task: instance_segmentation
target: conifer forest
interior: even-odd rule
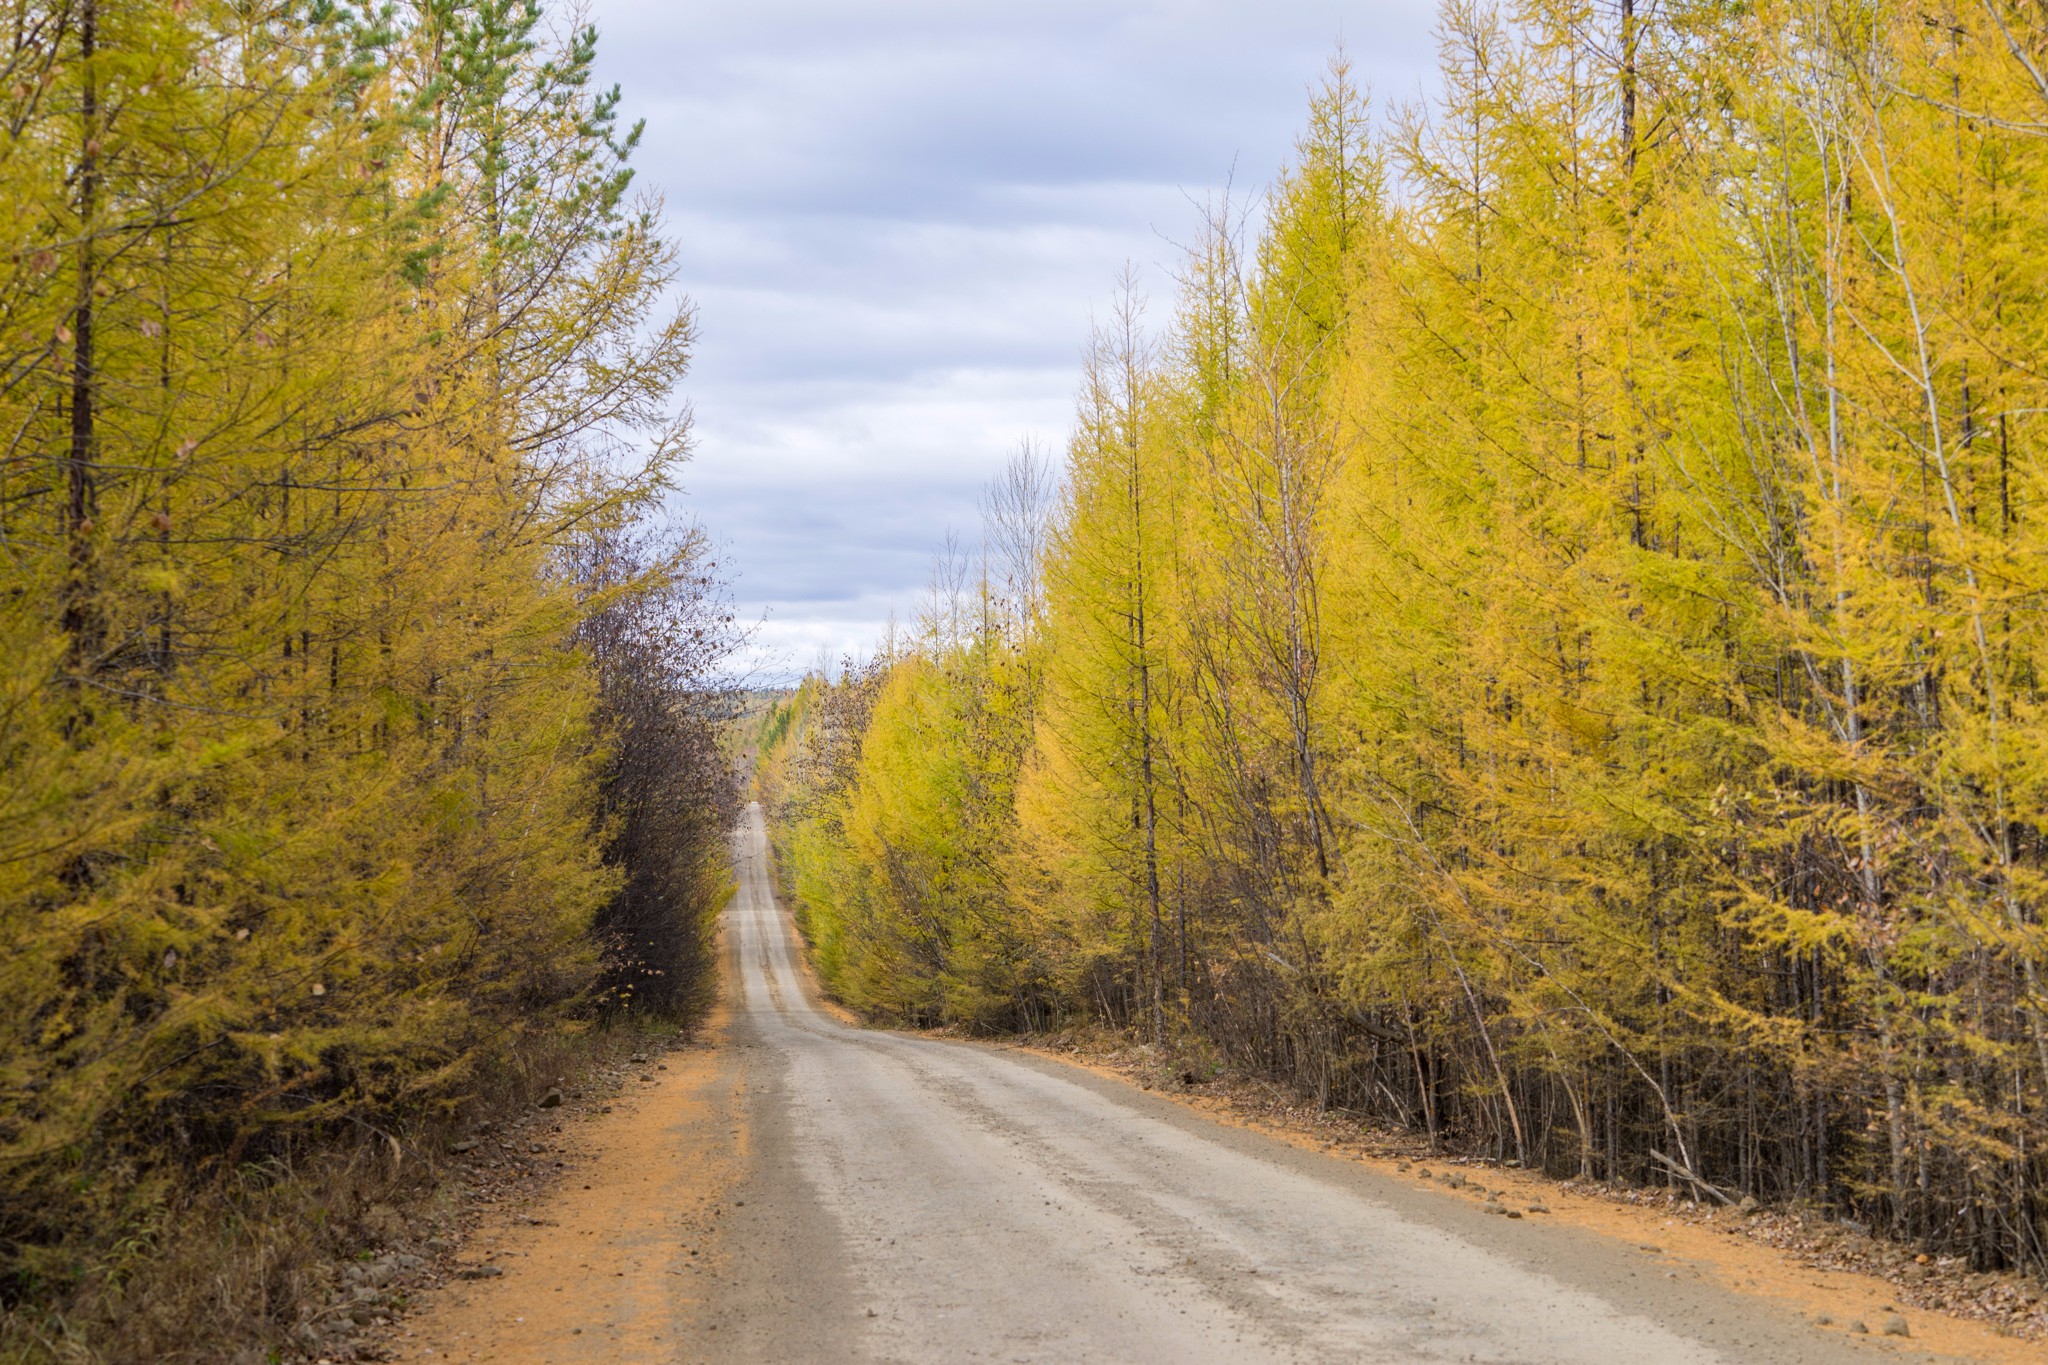
[[[410,1173],[400,1141],[503,1079],[538,1040],[585,1032],[620,1014],[687,1016],[708,988],[708,923],[731,885],[725,842],[737,799],[715,736],[732,621],[707,539],[651,518],[689,435],[674,391],[693,350],[693,315],[668,294],[674,259],[653,202],[628,185],[637,133],[591,79],[595,33],[529,0],[419,0],[390,7],[199,0],[18,0],[0,40],[0,1019],[0,1355],[162,1360],[211,1324],[299,1293],[292,1261],[249,1250],[252,1279],[195,1318],[163,1269],[196,1219],[238,1230],[323,1152]],[[363,1210],[343,1189],[292,1227],[300,1241]]]
[[[1094,1021],[1300,1084],[1328,1104],[1558,1175],[1673,1187],[1703,1202],[1796,1201],[1983,1269],[2048,1265],[2048,463],[2048,334],[2048,20],[2034,4],[1803,0],[1647,5],[1446,0],[1436,92],[1419,103],[1370,99],[1340,57],[1308,107],[1291,168],[1266,197],[1212,203],[1166,300],[1125,289],[1096,322],[1064,457],[1026,448],[988,491],[983,548],[941,560],[925,606],[868,659],[811,679],[769,722],[766,780],[782,878],[830,988],[871,1016],[990,1033]]]
[[[709,274],[644,169],[643,134],[578,0],[0,0],[0,1360],[26,1362],[492,1360],[956,1360],[1028,1345],[1031,1359],[1597,1361],[1649,1330],[1640,1359],[1844,1359],[1955,1305],[1907,1295],[1919,1268],[2002,1299],[2001,1336],[2048,1332],[2048,0],[1439,0],[1432,75],[1411,93],[1366,80],[1373,6],[1309,84],[1279,178],[1186,197],[1167,272],[1105,267],[1065,430],[1020,442],[980,497],[980,529],[946,537],[923,594],[867,652],[773,675],[724,530],[685,480],[693,426],[699,352],[763,335],[812,364],[784,297]],[[1770,1221],[1880,1248],[1900,1272],[1851,1325],[1738,1282],[1636,1274],[1649,1245],[1566,1208],[1578,1198],[1732,1239]],[[814,53],[779,68],[789,103],[692,130],[772,169]],[[1220,1081],[1289,1097],[1297,1147],[1197,1114]],[[995,108],[915,144],[934,183],[957,141],[1018,158]],[[745,62],[661,51],[670,116]],[[908,31],[975,8],[875,6],[876,53]],[[876,463],[873,519],[940,502]],[[907,518],[845,533],[836,555],[885,558]],[[798,488],[733,498],[807,527]],[[799,233],[818,275],[864,268]]]

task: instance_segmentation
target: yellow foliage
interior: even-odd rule
[[[858,759],[823,785],[792,775],[790,804],[817,812],[785,852],[812,923],[958,922],[967,905],[936,879],[909,894],[879,873],[950,828],[1002,829],[971,916],[995,916],[1058,988],[1050,1009],[1199,1040],[1342,1103],[1563,1171],[1819,1200],[1987,1264],[2038,1260],[2048,1236],[2047,822],[2042,414],[2048,29],[2007,2],[1940,10],[1815,0],[1603,10],[1560,0],[1493,9],[1456,0],[1442,10],[1439,99],[1374,123],[1338,63],[1253,243],[1225,207],[1189,260],[1179,314],[1155,340],[1127,295],[1092,357],[1045,561],[1046,608],[1025,639],[1032,726],[1010,783],[941,780],[977,756],[972,731],[931,724],[906,698],[958,695],[945,649],[881,661],[833,742]],[[877,1010],[899,1010],[903,963],[851,935],[832,939],[832,969]],[[918,1017],[941,1015],[952,959],[918,965]]]
[[[586,91],[590,35],[550,54],[526,40],[535,18],[459,5],[423,7],[368,26],[343,11],[90,0],[21,7],[12,60],[32,65],[0,163],[0,419],[10,434],[0,479],[0,1106],[0,1243],[13,1250],[91,1231],[69,1221],[80,1189],[156,1163],[235,1164],[272,1151],[291,1128],[461,1097],[472,1069],[500,1053],[508,1031],[552,1027],[594,980],[591,918],[619,883],[599,856],[597,680],[572,643],[586,609],[561,557],[574,536],[627,518],[679,449],[663,415],[688,342],[688,320],[654,317],[669,261],[651,219],[623,201],[625,150],[606,99]],[[645,470],[607,473],[603,433],[651,430],[655,455]]]

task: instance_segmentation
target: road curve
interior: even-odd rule
[[[747,1175],[724,1225],[732,1273],[696,1344],[728,1361],[1501,1362],[1870,1361],[1878,1347],[1817,1330],[1764,1301],[1740,1298],[1695,1275],[1671,1279],[1636,1247],[1540,1219],[1510,1221],[1329,1157],[1214,1122],[1157,1097],[1022,1052],[846,1027],[809,1004],[793,958],[793,935],[771,893],[761,812],[751,807],[736,847],[740,889],[725,922],[741,974],[733,1041],[742,1054]],[[1885,1360],[1932,1359],[1897,1348]]]

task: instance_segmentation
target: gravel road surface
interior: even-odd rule
[[[811,1005],[793,955],[793,934],[771,894],[761,813],[751,809],[740,843],[740,888],[727,922],[743,980],[732,1039],[741,1056],[748,1171],[722,1227],[733,1275],[693,1344],[726,1361],[1487,1362],[1925,1361],[1909,1342],[1819,1330],[1769,1303],[1736,1295],[1701,1275],[1673,1271],[1636,1245],[1533,1217],[1515,1221],[1201,1115],[1112,1080],[1016,1051],[849,1027]]]

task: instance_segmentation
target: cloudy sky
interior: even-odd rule
[[[1086,331],[1126,261],[1137,267],[1163,319],[1171,305],[1171,272],[1206,200],[1228,183],[1256,195],[1288,159],[1311,86],[1340,41],[1381,105],[1415,97],[1433,64],[1430,0],[595,0],[602,79],[623,85],[625,116],[647,120],[638,183],[665,196],[685,289],[699,307],[702,343],[687,387],[699,438],[679,505],[723,541],[745,618],[761,622],[749,661],[766,681],[871,646],[893,610],[907,618],[949,529],[974,538],[978,490],[1023,437],[1063,445]]]

